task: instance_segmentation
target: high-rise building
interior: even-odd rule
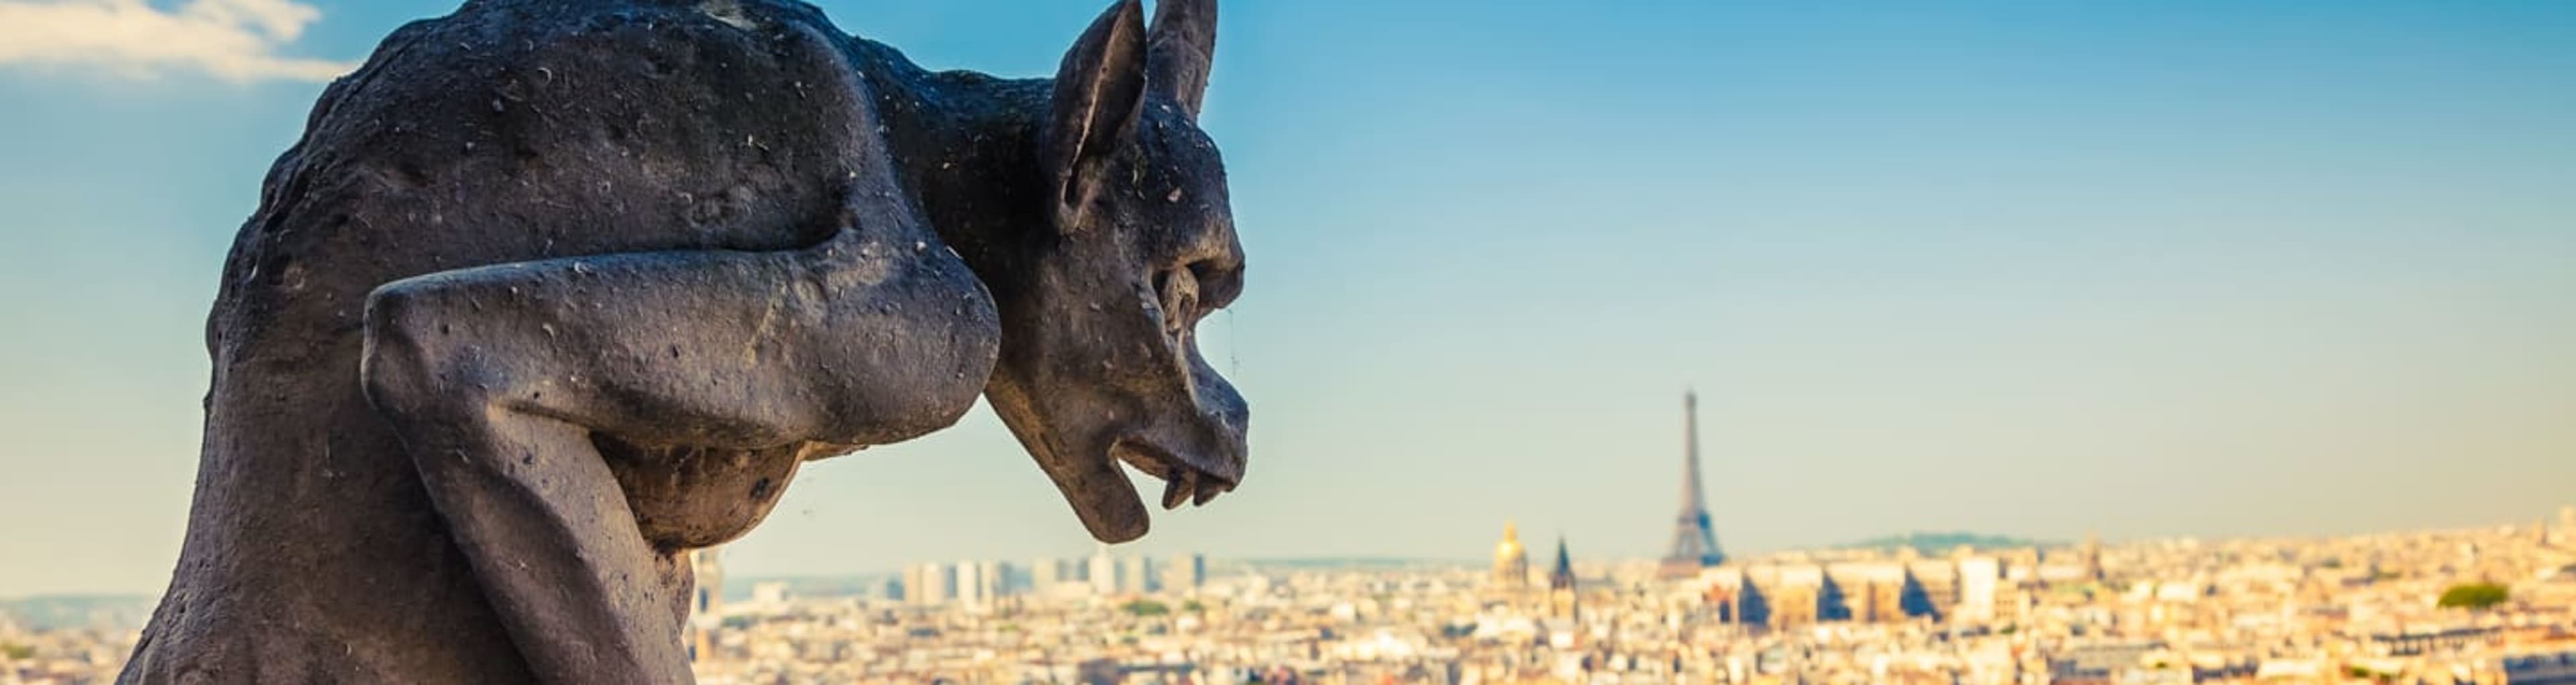
[[[956,583],[956,598],[959,603],[968,607],[984,607],[994,598],[990,592],[991,580],[985,574],[986,568],[984,563],[969,560],[959,562],[955,567]]]
[[[1196,591],[1204,585],[1206,576],[1204,555],[1197,553],[1185,553],[1175,555],[1163,570],[1163,587],[1168,590],[1187,592]]]
[[[945,604],[955,599],[955,576],[947,566],[934,562],[918,564],[907,572],[906,585],[907,601],[912,604],[927,606]]]
[[[1155,570],[1149,558],[1142,556],[1120,558],[1120,591],[1124,593],[1139,594],[1155,592],[1160,589],[1156,581]]]
[[[1123,584],[1120,575],[1121,569],[1115,557],[1110,556],[1108,547],[1104,544],[1098,547],[1094,555],[1088,560],[1088,579],[1095,594],[1108,595],[1119,593]]]
[[[1668,579],[1695,577],[1704,569],[1720,565],[1726,559],[1715,537],[1701,487],[1701,464],[1696,427],[1696,392],[1685,392],[1685,446],[1686,458],[1681,510],[1677,517],[1671,550],[1663,561],[1659,575]]]
[[[1527,588],[1529,571],[1526,550],[1518,539],[1516,522],[1507,521],[1503,537],[1495,548],[1492,576],[1494,587],[1506,591],[1518,591]]]
[[[1029,572],[1031,592],[1041,594],[1052,592],[1054,588],[1068,579],[1062,559],[1048,558],[1039,558],[1031,563]]]
[[[999,561],[980,561],[985,585],[985,595],[989,598],[1000,598],[1015,595],[1015,585],[1013,580],[1016,570],[1011,564]]]

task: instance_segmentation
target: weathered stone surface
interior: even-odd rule
[[[986,396],[1098,539],[1129,540],[1146,532],[1145,505],[1116,465],[1122,461],[1168,481],[1167,507],[1229,491],[1243,476],[1246,412],[1240,396],[1198,356],[1191,328],[1240,292],[1243,269],[1218,152],[1195,124],[1215,39],[1213,0],[1165,0],[1149,29],[1135,0],[1117,2],[1074,45],[1055,79],[1014,80],[918,69],[890,47],[842,34],[811,6],[768,0],[473,0],[451,16],[407,25],[316,103],[305,138],[278,160],[233,248],[207,328],[213,375],[195,504],[173,581],[121,682],[686,682],[677,635],[691,579],[679,553],[739,536],[760,522],[803,462],[941,430]]]

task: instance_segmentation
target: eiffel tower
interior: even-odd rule
[[[1696,427],[1696,392],[1685,392],[1686,430],[1686,468],[1682,494],[1681,511],[1677,517],[1671,550],[1661,563],[1658,576],[1669,579],[1696,576],[1702,569],[1722,564],[1725,558],[1717,542],[1704,501],[1701,485],[1701,468]]]

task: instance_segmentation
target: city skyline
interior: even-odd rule
[[[1109,682],[1153,685],[1185,673],[1191,682],[1286,682],[1401,682],[1446,685],[1533,682],[1677,682],[1776,685],[1798,682],[2037,683],[2314,681],[2323,674],[2369,675],[2380,682],[2557,684],[2576,680],[2576,506],[2536,530],[2518,525],[2445,532],[2385,532],[2334,539],[2106,543],[2090,538],[2067,552],[2004,547],[1938,554],[1873,549],[1754,555],[1675,577],[1659,559],[1575,559],[1562,536],[1543,575],[1507,522],[1489,570],[1472,565],[1211,563],[1199,554],[1147,557],[1097,547],[1088,558],[929,561],[862,583],[739,578],[705,549],[690,559],[700,579],[684,641],[700,682]],[[75,681],[114,671],[135,640],[140,598],[129,608],[109,600],[0,603],[0,676]]]
[[[1253,404],[1253,456],[1243,487],[1207,507],[1159,517],[1137,554],[1201,550],[1216,558],[1426,555],[1475,560],[1498,522],[1517,519],[1533,541],[1566,536],[1591,558],[1654,558],[1672,537],[1675,393],[1699,389],[1709,517],[1731,557],[1931,529],[2052,539],[2305,537],[2525,523],[2566,507],[2576,459],[2576,214],[2558,190],[2576,186],[2576,91],[2549,86],[2576,69],[2576,5],[2546,4],[2037,8],[1978,2],[1932,7],[1628,7],[1614,14],[1529,3],[1231,4],[1204,123],[1226,151],[1250,267],[1245,297],[1200,332]],[[281,14],[219,13],[237,0],[155,2],[167,30],[249,36],[234,52],[158,52],[83,33],[101,2],[1,3],[0,120],[0,231],[18,244],[0,256],[0,426],[14,441],[0,483],[0,519],[41,562],[0,564],[0,595],[160,591],[179,547],[199,445],[206,310],[230,236],[255,203],[261,173],[294,139],[330,65],[360,60],[401,20],[447,11],[451,2],[287,2]],[[1009,434],[980,407],[955,430],[808,468],[765,526],[731,548],[734,574],[892,569],[913,560],[1085,555],[1092,543]],[[900,46],[927,66],[1047,74],[1097,2],[820,2],[842,28]],[[12,30],[103,41],[54,50]]]

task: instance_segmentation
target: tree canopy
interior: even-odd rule
[[[2509,589],[2501,585],[2483,582],[2457,585],[2446,590],[2437,601],[2437,606],[2444,608],[2463,608],[2473,610],[2484,610],[2506,602],[2510,597]]]

